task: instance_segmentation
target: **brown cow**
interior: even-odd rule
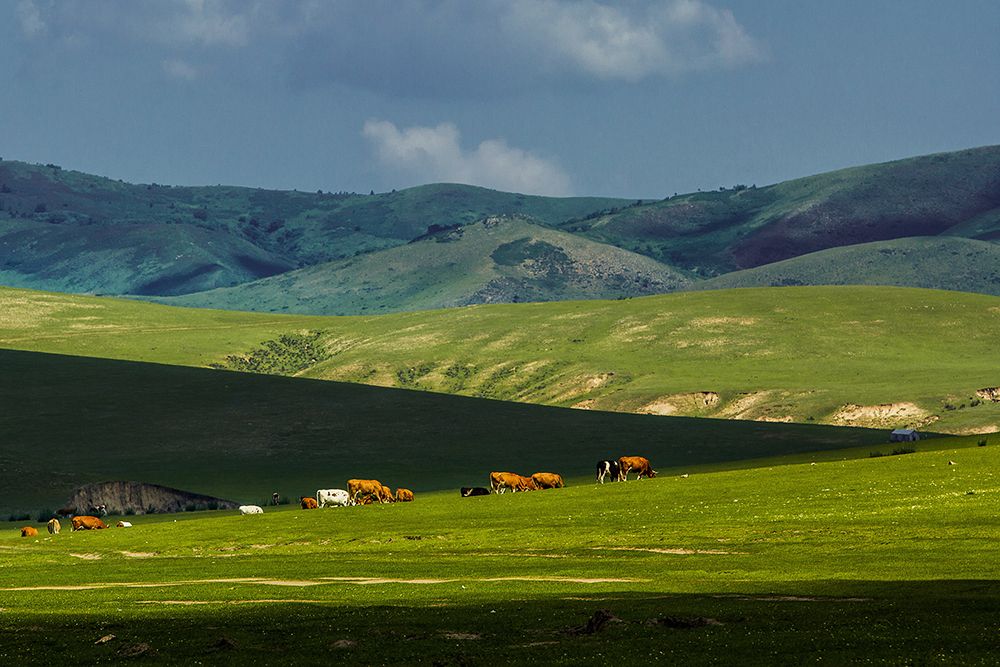
[[[395,500],[398,502],[412,502],[414,499],[414,495],[412,491],[408,489],[402,488],[398,488],[395,495]]]
[[[559,474],[543,472],[535,473],[531,476],[535,486],[539,489],[563,488],[565,486],[563,479]]]
[[[519,475],[515,473],[505,472],[490,472],[490,487],[493,492],[503,494],[505,490],[509,488],[512,492],[534,490],[537,488],[532,478]]]
[[[99,518],[92,516],[77,516],[72,518],[72,531],[87,530],[105,529],[109,527]]]
[[[319,507],[318,503],[316,499],[312,497],[301,497],[300,502],[302,509],[307,510],[312,509],[316,509]]]
[[[38,531],[33,527],[29,526],[25,526],[20,529],[21,537],[34,537],[38,536]]]
[[[61,525],[57,518],[52,518],[47,524],[47,529],[50,534],[59,534],[61,529]]]
[[[381,503],[392,503],[396,501],[395,495],[393,493],[391,488],[382,484],[378,494],[378,498]]]
[[[348,481],[348,492],[352,502],[355,504],[362,504],[359,500],[363,497],[373,497],[381,503],[391,501],[391,491],[377,480],[370,480],[352,479]]]
[[[651,478],[655,477],[657,473],[652,467],[648,459],[638,456],[623,456],[618,459],[620,468],[619,477],[619,481],[627,481],[628,472],[636,472],[638,480],[644,476]]]

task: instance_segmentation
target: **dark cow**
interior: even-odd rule
[[[610,481],[619,481],[620,477],[620,463],[616,460],[602,460],[597,463],[596,469],[597,475],[596,480],[602,484],[603,484],[606,476],[610,476]]]
[[[462,487],[460,491],[462,497],[483,496],[490,495],[490,490],[486,488],[480,487]]]

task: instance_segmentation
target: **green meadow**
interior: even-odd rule
[[[1000,492],[1000,443],[815,464],[780,457],[746,469],[665,473],[653,480],[601,485],[576,477],[562,490],[461,499],[455,491],[422,493],[410,504],[304,511],[288,507],[245,518],[232,512],[130,517],[135,527],[21,539],[11,523],[0,529],[0,662],[7,664],[106,663],[133,657],[150,664],[306,664],[336,660],[364,664],[491,664],[533,661],[560,664],[652,663],[679,664],[996,664],[998,611],[997,499]],[[587,624],[603,610],[615,620]]]
[[[889,428],[912,426],[955,434],[1000,430],[1000,403],[976,392],[1000,385],[1000,374],[987,360],[999,358],[1000,299],[993,296],[907,288],[834,286],[721,290],[620,300],[494,305],[365,317],[285,316],[177,308],[120,300],[1,289],[0,348],[184,365],[208,366],[596,410]]]

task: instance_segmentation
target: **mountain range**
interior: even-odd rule
[[[47,165],[0,160],[0,285],[68,292],[122,295],[202,307],[324,314],[369,314],[485,303],[627,297],[684,290],[778,285],[884,284],[1000,294],[1000,145],[845,169],[762,187],[742,185],[651,200],[586,197],[556,198],[522,195],[457,184],[437,184],[378,194],[282,191],[226,186],[185,187],[126,183]]]

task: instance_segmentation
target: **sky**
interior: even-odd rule
[[[463,182],[502,190],[559,196],[590,195],[650,198],[744,183],[761,185],[844,167],[1000,142],[1000,1],[866,0],[436,0],[0,0],[0,157],[61,166],[132,182],[189,185],[229,184],[282,189],[379,192],[432,182]]]

